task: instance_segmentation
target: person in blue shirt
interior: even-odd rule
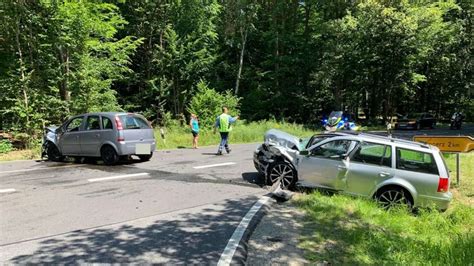
[[[193,137],[193,148],[196,149],[198,148],[199,128],[199,122],[197,117],[196,114],[191,114],[191,117],[189,125],[190,126]]]
[[[222,151],[225,147],[227,153],[228,153],[232,152],[228,144],[228,136],[232,128],[231,124],[235,123],[239,118],[239,116],[233,117],[229,115],[228,114],[228,108],[223,106],[222,111],[223,113],[217,117],[214,129],[214,134],[216,131],[216,129],[219,129],[221,140],[218,150],[217,155],[222,155]]]

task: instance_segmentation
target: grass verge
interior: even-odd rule
[[[310,233],[302,237],[300,246],[306,251],[307,258],[313,262],[319,262],[326,261],[332,264],[431,264],[468,265],[474,261],[474,206],[472,200],[474,196],[474,153],[461,155],[461,187],[453,183],[451,190],[455,196],[450,208],[444,213],[433,211],[421,210],[418,215],[414,215],[404,210],[383,211],[374,201],[342,195],[325,195],[318,192],[298,198],[297,203],[307,214],[305,225]],[[454,156],[447,156],[449,168],[454,169]],[[450,176],[455,176],[453,171]]]

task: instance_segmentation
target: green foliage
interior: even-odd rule
[[[126,74],[131,74],[128,66],[131,61],[130,56],[141,43],[141,39],[125,36],[121,38],[116,38],[117,32],[127,24],[115,5],[106,3],[84,2],[55,2],[45,1],[27,2],[8,1],[0,3],[1,22],[0,39],[5,40],[0,43],[0,71],[0,79],[2,126],[7,129],[26,132],[35,138],[45,124],[58,123],[71,114],[92,111],[107,111],[120,110],[116,97],[116,91],[111,89],[114,82],[124,79]]]
[[[44,124],[59,123],[67,116],[81,112],[123,110],[140,112],[160,124],[184,115],[201,80],[221,93],[230,88],[240,98],[240,109],[244,117],[256,121],[273,117],[308,124],[316,123],[321,115],[336,109],[345,109],[353,113],[362,108],[371,119],[398,113],[430,111],[442,118],[447,118],[456,109],[464,111],[472,121],[474,106],[472,98],[473,76],[473,3],[467,0],[431,1],[302,1],[182,0],[178,1],[134,1],[117,3],[90,1],[0,1],[0,107],[1,125],[4,129],[27,132],[31,136],[37,136]]]
[[[7,153],[13,150],[13,146],[12,146],[11,142],[10,142],[7,140],[0,140],[0,154],[5,153]]]
[[[199,118],[200,124],[202,127],[206,127],[210,128],[215,124],[216,117],[222,113],[222,107],[226,106],[228,108],[231,115],[235,116],[239,115],[239,103],[240,99],[232,94],[231,91],[227,91],[224,93],[220,93],[209,87],[204,81],[200,81],[197,85],[197,88],[195,94],[191,99],[189,104],[187,110],[190,113],[196,114]]]

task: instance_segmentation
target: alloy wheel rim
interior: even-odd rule
[[[283,164],[279,164],[272,169],[270,176],[270,180],[273,185],[280,177],[281,179],[281,183],[282,187],[287,188],[289,187],[292,182],[294,178],[293,173],[293,171],[290,166]]]
[[[404,191],[394,190],[388,190],[386,191],[385,191],[380,195],[379,200],[382,204],[385,209],[388,209],[394,207],[406,206],[410,205],[408,200],[403,192]]]

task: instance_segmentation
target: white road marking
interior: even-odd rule
[[[7,193],[16,192],[16,189],[10,188],[8,189],[0,189],[0,193]]]
[[[238,226],[229,240],[227,245],[222,253],[217,265],[220,266],[225,266],[230,265],[235,252],[244,234],[246,229],[250,223],[253,217],[258,211],[261,207],[263,205],[270,199],[268,196],[263,196],[256,202],[243,218]]]
[[[62,166],[48,167],[44,167],[28,169],[8,170],[10,171],[1,171],[0,174],[12,173],[21,172],[37,171],[40,170],[52,170],[60,168],[61,168],[79,167],[83,165],[65,165],[67,166]]]
[[[107,177],[99,178],[88,179],[89,182],[94,182],[105,181],[117,179],[121,179],[130,177],[147,176],[150,174],[146,173],[136,173],[138,174],[133,174],[123,175]]]
[[[192,167],[195,169],[201,169],[205,168],[218,167],[220,166],[233,165],[237,163],[233,162],[228,162],[226,163],[214,164],[210,165],[198,166]]]

